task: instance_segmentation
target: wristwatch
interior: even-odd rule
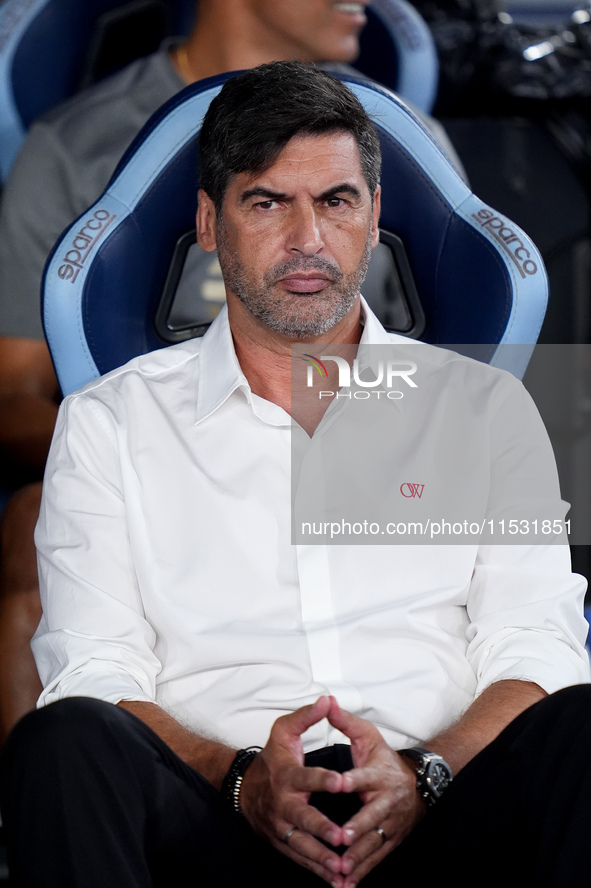
[[[439,755],[421,747],[413,747],[397,751],[399,754],[410,759],[416,764],[417,790],[428,806],[433,806],[453,780],[453,772],[445,760]]]

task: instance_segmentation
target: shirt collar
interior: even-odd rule
[[[239,364],[234,347],[228,316],[227,305],[224,305],[202,339],[200,351],[200,370],[197,396],[196,415],[196,422],[203,420],[217,409],[238,389],[242,389],[249,401],[251,397],[250,386]],[[412,340],[400,335],[387,332],[369,306],[365,299],[361,296],[363,332],[360,341],[360,366],[370,366],[377,372],[373,366],[371,358],[372,350],[363,348],[370,345],[388,345],[394,342],[407,343]]]
[[[363,330],[357,354],[358,363],[361,370],[369,366],[376,375],[380,372],[378,366],[380,361],[384,356],[384,352],[377,349],[368,346],[402,344],[406,345],[417,342],[402,335],[389,332],[385,329],[364,298],[361,296]]]
[[[418,341],[401,334],[390,332],[385,329],[362,295],[361,297],[362,315],[362,321],[364,328],[360,342],[360,346],[367,345],[377,345],[408,344],[410,343],[419,344]]]
[[[199,359],[200,365],[196,411],[196,422],[200,422],[221,406],[236,389],[242,389],[248,398],[250,394],[250,387],[237,359],[229,323],[227,305],[224,305],[202,339]]]

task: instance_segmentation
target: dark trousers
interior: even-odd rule
[[[325,883],[260,840],[203,777],[185,764],[142,722],[119,707],[86,698],[70,698],[28,715],[16,727],[3,750],[0,773],[0,801],[7,838],[12,888],[179,888],[183,886],[256,886],[260,888],[318,888]],[[463,770],[414,833],[363,881],[363,886],[432,886],[447,877],[455,886],[557,888],[591,885],[591,862],[588,847],[591,830],[591,684],[561,690],[527,710]],[[311,799],[335,820],[346,821],[359,801],[350,796],[315,797]],[[335,747],[309,754],[306,762],[342,770],[351,766],[348,747]]]

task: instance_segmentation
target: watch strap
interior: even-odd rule
[[[431,758],[436,756],[438,754],[419,746],[402,749],[398,751],[400,755],[406,756],[417,762],[423,763],[427,757]]]
[[[433,806],[453,779],[453,771],[442,756],[419,746],[403,749],[398,751],[400,755],[407,757],[417,764],[416,773],[416,786],[418,792],[428,806]]]

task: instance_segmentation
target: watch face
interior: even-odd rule
[[[451,782],[451,775],[448,766],[444,763],[436,761],[429,762],[425,775],[433,796],[438,798]]]

